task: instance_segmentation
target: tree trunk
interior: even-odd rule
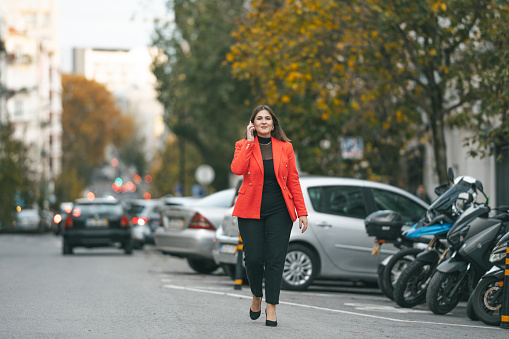
[[[444,184],[448,182],[447,170],[447,166],[446,149],[444,128],[443,115],[441,114],[435,114],[435,116],[431,116],[430,119],[432,135],[432,142],[435,160],[435,170],[438,176],[439,184]]]
[[[178,139],[179,155],[179,181],[182,186],[182,195],[185,196],[186,194],[186,141],[184,137],[179,135]]]

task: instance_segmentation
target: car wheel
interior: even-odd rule
[[[213,272],[214,271],[219,267],[214,261],[204,260],[200,260],[188,259],[188,263],[191,268],[198,273],[204,274],[208,274]]]
[[[144,244],[143,242],[139,240],[135,240],[134,245],[134,249],[139,250],[143,249]]]
[[[131,255],[133,250],[133,242],[132,240],[128,240],[125,244],[124,242],[124,251],[126,255]]]
[[[73,254],[73,248],[69,243],[68,241],[64,239],[63,242],[63,255],[66,255]]]
[[[297,244],[291,244],[288,249],[285,260],[283,274],[282,285],[282,289],[300,291],[307,289],[317,276],[319,268],[319,262],[318,255],[311,249],[305,246]]]

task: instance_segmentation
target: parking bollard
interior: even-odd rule
[[[503,293],[502,308],[501,323],[500,327],[504,329],[509,329],[509,241],[506,245],[506,251],[505,272],[503,286]]]
[[[242,289],[243,277],[243,266],[242,262],[243,258],[243,244],[242,239],[239,235],[239,243],[238,243],[236,251],[237,255],[237,259],[235,275],[234,288],[236,290],[240,290]]]

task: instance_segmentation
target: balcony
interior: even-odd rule
[[[33,63],[33,58],[31,55],[25,54],[18,54],[10,53],[6,56],[8,56],[7,60],[9,64],[17,64],[28,65]]]

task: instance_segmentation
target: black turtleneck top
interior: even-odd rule
[[[264,170],[264,180],[261,205],[260,216],[264,217],[283,211],[287,211],[286,205],[279,185],[276,178],[274,167],[272,151],[272,145],[271,138],[263,138],[258,136],[258,139],[262,155]]]

